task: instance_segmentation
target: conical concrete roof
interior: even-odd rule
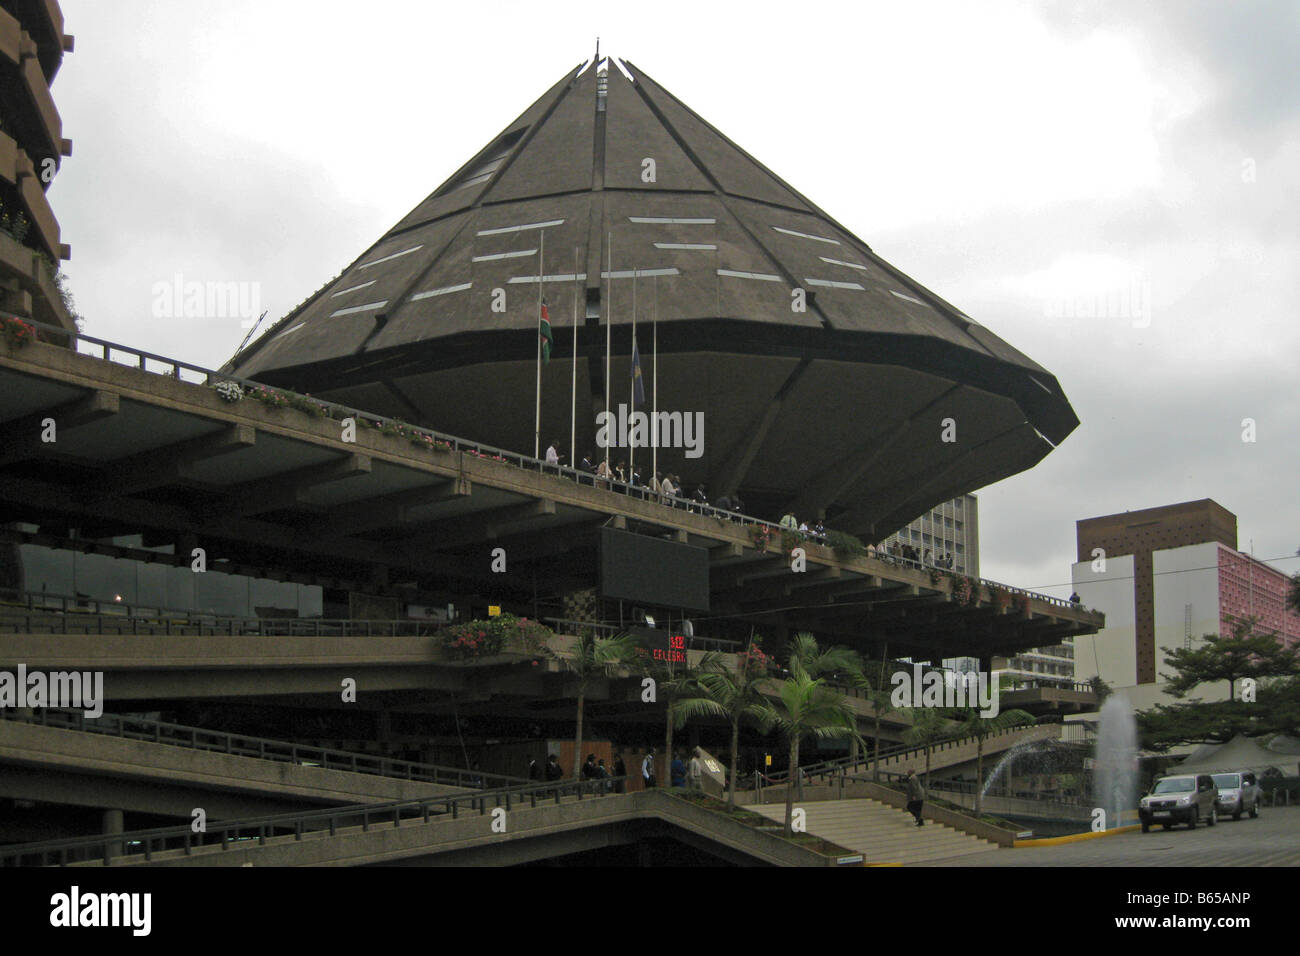
[[[634,310],[646,386],[655,378],[649,320],[658,318],[658,408],[705,412],[705,454],[697,459],[661,449],[660,468],[706,484],[711,497],[738,489],[752,510],[796,508],[796,513],[877,537],[888,534],[934,504],[1032,466],[1079,424],[1053,375],[874,254],[871,249],[632,64],[587,64],[553,86],[471,160],[327,285],[227,365],[227,370],[504,447],[531,453],[539,270],[557,343],[543,382],[543,434],[568,440],[574,316],[578,315],[578,455],[595,447],[594,415],[604,408],[605,322],[613,329],[612,405],[627,401]],[[954,420],[956,441],[941,440],[945,418]]]

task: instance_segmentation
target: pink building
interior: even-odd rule
[[[1219,549],[1218,594],[1221,619],[1221,634],[1231,634],[1233,618],[1257,617],[1259,630],[1275,631],[1287,646],[1294,647],[1300,640],[1300,614],[1286,608],[1286,597],[1290,584],[1289,578],[1283,572],[1248,555],[1221,545]]]

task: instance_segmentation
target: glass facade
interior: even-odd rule
[[[25,543],[19,547],[26,591],[148,608],[167,609],[234,617],[286,616],[319,617],[322,613],[322,587],[228,573],[209,567],[205,572],[195,572],[189,567],[47,547]]]

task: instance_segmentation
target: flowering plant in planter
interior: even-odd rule
[[[936,585],[942,580],[943,573],[937,569],[930,569],[929,574],[931,584]]]
[[[765,553],[772,536],[772,528],[766,525],[756,525],[751,528],[750,533],[751,540],[755,548],[761,553]]]
[[[994,589],[994,605],[1000,611],[1004,611],[1011,605],[1011,595],[1007,590],[1000,588]]]
[[[969,606],[974,607],[978,605],[981,593],[981,584],[975,579],[966,576],[965,580],[970,591],[969,596],[966,602]]]
[[[251,398],[273,408],[282,408],[289,404],[288,397],[280,391],[256,384],[244,394]]]
[[[324,417],[328,411],[327,407],[319,402],[312,399],[310,395],[303,395],[289,394],[286,398],[288,405],[313,417]]]
[[[961,576],[956,578],[953,586],[952,593],[955,599],[962,604],[969,604],[972,594],[972,586],[970,578],[965,576]]]
[[[775,668],[775,659],[763,652],[757,641],[752,641],[746,651],[738,656],[741,666],[742,673],[748,676],[768,674]]]
[[[439,642],[451,657],[458,660],[470,660],[494,655],[510,650],[530,654],[542,652],[554,632],[539,622],[509,614],[502,614],[485,620],[475,620],[442,628],[438,633]]]
[[[1028,595],[1022,594],[1016,594],[1013,599],[1013,605],[1018,612],[1026,616],[1029,612],[1029,599]]]
[[[35,340],[36,336],[34,328],[16,317],[0,317],[0,328],[10,349],[20,348]]]
[[[783,551],[788,554],[794,550],[799,544],[801,540],[800,536],[797,532],[786,529],[781,530],[781,543]]]
[[[501,641],[499,633],[495,633],[487,621],[475,620],[442,629],[439,633],[441,644],[451,657],[458,660],[465,660],[492,655],[500,651]]]
[[[240,401],[244,396],[243,388],[236,382],[230,381],[219,381],[212,386],[221,399],[229,403],[234,403]]]

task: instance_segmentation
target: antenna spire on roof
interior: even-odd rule
[[[599,36],[597,36],[596,41],[595,62],[599,63],[600,58],[600,54],[599,50],[600,40]]]

